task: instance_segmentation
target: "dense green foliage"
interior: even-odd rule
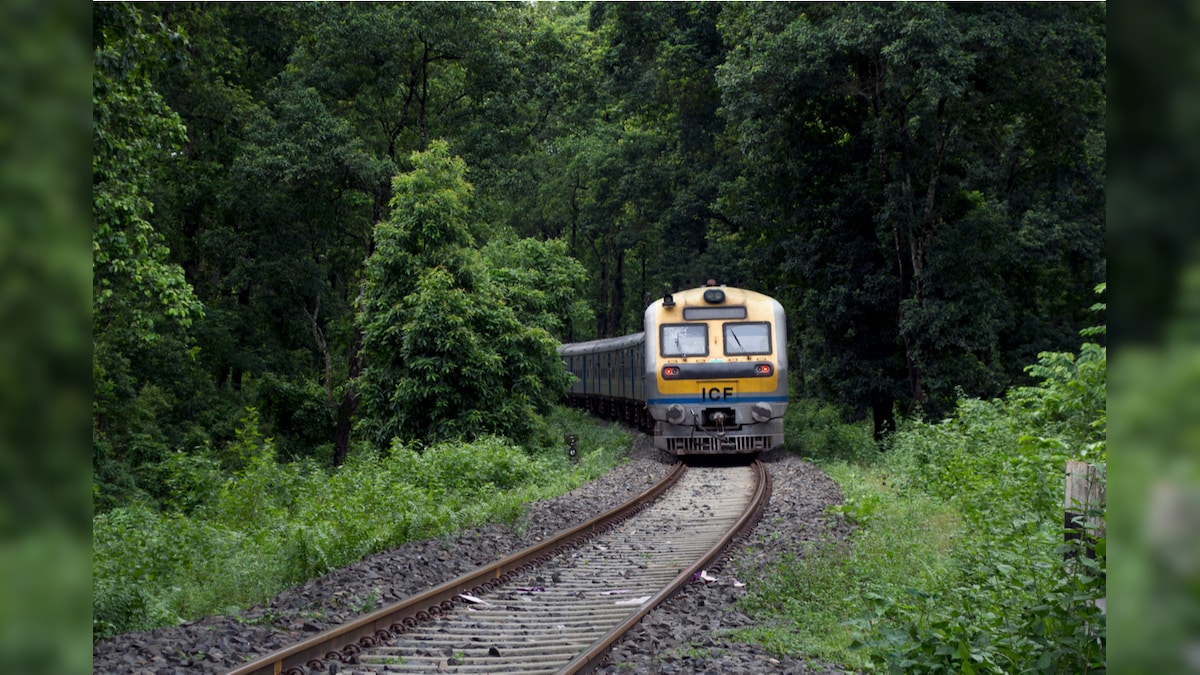
[[[395,178],[392,216],[376,228],[375,249],[366,262],[364,287],[359,317],[367,366],[361,378],[364,425],[379,443],[399,438],[439,440],[499,434],[520,442],[533,438],[538,420],[561,395],[568,381],[549,329],[561,328],[561,321],[548,301],[558,289],[576,287],[585,277],[581,265],[563,255],[556,244],[526,241],[514,245],[532,255],[526,260],[483,255],[476,247],[469,201],[472,193],[461,158],[450,158],[445,143],[434,142],[428,152],[412,154],[413,170]],[[540,264],[537,275],[521,272]]]
[[[151,69],[163,66],[159,56],[172,56],[181,37],[160,25],[155,33],[144,33],[139,14],[127,5],[118,4],[95,8],[102,18],[96,23],[92,106],[94,131],[92,159],[93,189],[94,316],[98,327],[111,331],[118,325],[147,341],[158,339],[156,325],[165,318],[187,326],[201,311],[181,268],[168,260],[169,252],[148,219],[154,207],[146,195],[155,180],[152,168],[181,150],[187,136],[178,114],[171,110],[152,85]]]
[[[202,308],[178,263],[172,262],[161,233],[148,221],[154,207],[147,195],[157,180],[154,170],[180,151],[185,140],[185,128],[179,116],[169,108],[150,80],[153,68],[163,67],[161,57],[178,56],[180,36],[161,26],[143,27],[140,13],[125,4],[97,6],[94,30],[95,60],[92,103],[93,119],[93,401],[94,466],[101,484],[117,485],[130,478],[128,474],[160,459],[168,448],[156,431],[157,416],[165,402],[155,370],[176,366],[189,355],[189,346],[180,331],[202,315]]]
[[[581,436],[579,462],[570,462],[559,447],[527,451],[500,437],[433,445],[421,451],[397,441],[386,455],[354,453],[338,471],[323,469],[312,462],[278,463],[271,439],[261,437],[257,414],[251,409],[228,452],[244,458],[244,468],[226,476],[212,459],[179,454],[171,461],[172,509],[159,510],[141,502],[117,508],[95,518],[93,537],[93,632],[98,638],[129,630],[143,630],[213,613],[228,612],[265,600],[287,587],[361,559],[365,555],[413,540],[450,534],[459,529],[491,522],[506,522],[520,528],[526,502],[559,495],[611,469],[628,448],[630,433],[616,427],[599,427],[577,412],[558,411],[549,422],[559,437],[566,429]]]
[[[1012,673],[1104,672],[1107,619],[1093,603],[1105,597],[1106,545],[1101,538],[1095,558],[1079,554],[1079,543],[1064,543],[1063,471],[1068,458],[1106,464],[1106,348],[1086,342],[1077,353],[1043,353],[1032,370],[1040,383],[1013,390],[1000,400],[961,399],[950,419],[935,423],[911,421],[895,434],[886,456],[871,449],[866,428],[844,428],[836,434],[803,429],[811,423],[796,421],[801,433],[790,441],[822,463],[844,489],[845,501],[835,512],[858,526],[846,545],[815,547],[802,557],[785,563],[757,584],[745,604],[763,619],[747,636],[777,650],[819,655],[851,665],[896,673],[931,672]],[[839,427],[819,418],[821,428]]]
[[[822,4],[777,3],[765,6],[735,5],[722,16],[730,52],[718,75],[733,136],[750,162],[722,197],[769,253],[767,278],[778,284],[799,333],[795,346],[805,362],[805,388],[813,395],[874,412],[877,434],[890,428],[894,402],[939,416],[949,411],[959,388],[976,396],[995,396],[1018,380],[1021,368],[1043,350],[1066,349],[1082,324],[1088,291],[1103,278],[1104,262],[1104,5],[878,3]]]
[[[282,459],[340,465],[357,438],[383,448],[398,434],[423,442],[468,433],[534,434],[553,383],[538,356],[555,340],[580,340],[636,331],[646,299],[711,278],[776,294],[789,310],[800,390],[856,419],[872,413],[878,437],[894,426],[894,411],[946,414],[958,391],[985,398],[1029,381],[1021,369],[1041,351],[1066,350],[1085,319],[1077,309],[1104,273],[1104,5],[594,3],[552,4],[263,4],[99,5],[94,8],[94,503],[102,510],[135,499],[164,500],[160,466],[174,452],[210,451],[231,441],[242,408],[257,407]],[[441,180],[413,157],[454,157],[445,204],[425,193]],[[453,330],[438,346],[412,337]],[[462,373],[486,375],[465,386]],[[411,210],[427,202],[438,214]]]
[[[92,129],[87,93],[91,56],[91,7],[18,0],[0,6],[0,245],[0,443],[0,580],[0,672],[34,675],[68,675],[91,672],[92,660],[86,637],[92,495],[87,461],[91,423],[91,249],[80,225],[89,219],[91,183],[79,169],[87,165]]]
[[[93,491],[96,525],[98,634],[145,625],[247,599],[406,534],[362,522],[342,538],[298,504],[336,501],[373,471],[394,481],[428,480],[437,457],[462,439],[499,448],[545,445],[551,437],[545,417],[564,382],[555,343],[637,331],[648,299],[713,278],[773,294],[788,310],[796,392],[788,437],[860,460],[877,452],[854,422],[871,414],[876,443],[910,419],[971,411],[1014,440],[1015,455],[944,456],[957,443],[993,448],[982,427],[940,426],[927,443],[901,432],[889,446],[911,480],[945,502],[959,472],[1005,471],[1031,482],[1051,457],[1103,453],[1103,346],[1070,357],[1092,287],[1104,281],[1105,9],[1104,4],[472,3],[108,3],[93,5]],[[181,579],[220,576],[203,588],[170,581],[143,596],[150,579]],[[267,502],[239,502],[253,485],[270,486]],[[539,460],[507,451],[519,476]],[[955,492],[956,508],[996,496]],[[1025,506],[1028,485],[1001,495]],[[223,558],[236,573],[203,567]]]

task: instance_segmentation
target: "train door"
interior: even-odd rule
[[[641,350],[636,347],[632,350],[633,362],[633,387],[634,391],[633,396],[636,400],[645,401],[643,386],[644,380],[644,374],[641,362]]]

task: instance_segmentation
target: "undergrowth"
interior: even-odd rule
[[[785,424],[792,449],[821,465],[841,487],[845,502],[831,509],[830,518],[845,518],[855,526],[849,538],[794,552],[753,584],[742,604],[757,624],[740,635],[780,653],[821,658],[855,670],[894,673],[1094,673],[1106,671],[1107,619],[1096,603],[1106,596],[1106,540],[1101,536],[1089,552],[1078,542],[1064,543],[1063,482],[1067,459],[1106,464],[1106,348],[1086,342],[1077,353],[1045,353],[1028,370],[1039,385],[1011,390],[1004,398],[990,401],[961,398],[951,419],[935,423],[909,419],[881,448],[872,441],[867,424],[844,424],[833,407],[806,400],[792,406]]]
[[[117,508],[93,518],[93,638],[172,624],[209,614],[235,612],[291,586],[408,541],[445,535],[489,522],[517,523],[529,502],[557,496],[603,474],[620,461],[630,442],[630,434],[617,426],[599,424],[576,411],[556,410],[548,423],[559,439],[565,431],[580,435],[578,462],[570,461],[561,447],[520,448],[499,437],[468,443],[444,443],[420,450],[397,441],[385,455],[358,451],[340,469],[329,471],[310,462],[282,463],[276,460],[273,443],[259,435],[256,415],[250,411],[231,451],[245,456],[244,469],[223,477],[217,461],[194,455],[177,457],[168,473],[176,478],[175,508],[163,512],[144,504]]]
[[[742,634],[745,639],[762,644],[774,652],[821,658],[855,668],[870,665],[860,652],[850,650],[857,629],[847,621],[872,609],[872,600],[910,589],[933,590],[950,571],[949,551],[962,528],[956,511],[926,496],[900,493],[888,487],[889,472],[842,461],[825,464],[825,469],[842,488],[846,500],[831,515],[857,523],[857,535],[849,542],[824,542],[785,557],[767,576],[749,581],[750,592],[742,605],[758,619],[755,626]]]

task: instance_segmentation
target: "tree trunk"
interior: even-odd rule
[[[622,319],[625,293],[624,288],[623,270],[625,253],[623,249],[618,248],[616,254],[615,267],[611,282],[611,302],[608,308],[608,329],[610,333],[608,337],[618,336],[622,334]]]
[[[874,440],[878,443],[895,430],[895,422],[893,405],[895,401],[893,397],[877,393],[872,396],[873,430]]]
[[[334,466],[341,466],[346,460],[348,456],[353,419],[357,404],[358,394],[353,385],[349,385],[337,409],[335,432],[335,442],[333,460]]]
[[[301,308],[307,319],[309,320],[315,343],[322,356],[324,365],[324,385],[326,392],[327,405],[332,408],[334,404],[333,385],[333,373],[331,356],[328,345],[318,321],[321,307],[321,299],[319,294],[316,300],[316,306],[313,312],[308,311],[306,305],[301,304]]]
[[[333,461],[335,466],[340,466],[344,463],[348,456],[352,427],[358,400],[358,393],[354,383],[357,377],[361,374],[363,367],[363,362],[361,354],[361,333],[355,329],[348,351],[349,358],[347,384],[345,392],[337,408],[335,435],[335,443]]]
[[[602,309],[596,313],[596,338],[609,337],[610,328],[608,324],[610,313],[607,309],[610,297],[609,270],[608,261],[605,253],[607,248],[601,245],[600,239],[592,238],[587,240],[597,261],[598,267],[598,277],[596,281],[596,306]]]
[[[898,330],[904,346],[904,355],[908,374],[910,394],[914,403],[923,403],[925,398],[922,380],[922,369],[918,355],[916,340],[905,324],[905,302],[914,295],[912,290],[914,273],[910,266],[912,260],[910,256],[906,261],[904,239],[905,229],[897,223],[893,223],[893,233],[898,266],[899,288],[897,299],[897,322]]]

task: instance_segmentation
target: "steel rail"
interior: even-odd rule
[[[351,622],[325,631],[318,635],[277,651],[229,672],[229,675],[252,675],[308,672],[302,669],[324,668],[324,662],[329,660],[348,661],[364,648],[369,648],[430,618],[440,616],[462,602],[459,596],[464,593],[481,593],[502,585],[520,573],[530,571],[559,552],[572,547],[634,515],[669,489],[687,471],[684,464],[678,463],[661,481],[631,500],[581,524],[569,529],[517,553],[482,567],[416,595],[375,611]]]
[[[592,671],[603,662],[612,646],[648,614],[688,583],[737,538],[745,535],[750,527],[756,523],[767,506],[771,491],[770,475],[762,461],[756,460],[753,464],[757,478],[755,493],[734,525],[696,562],[681,572],[665,587],[657,593],[637,611],[612,629],[602,638],[558,670],[555,675],[569,675]]]

